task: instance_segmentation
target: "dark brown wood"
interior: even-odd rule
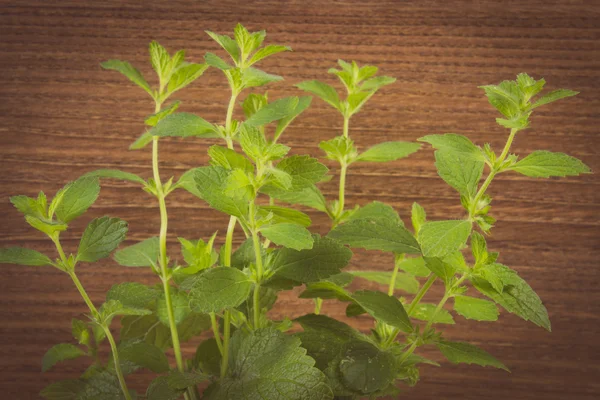
[[[532,128],[519,134],[512,149],[522,155],[537,149],[563,151],[582,159],[595,170],[599,170],[600,80],[600,3],[596,1],[423,1],[412,4],[396,1],[263,1],[259,2],[191,1],[85,1],[42,2],[22,1],[0,2],[0,208],[3,218],[0,246],[23,245],[53,254],[43,235],[33,232],[7,201],[10,195],[53,191],[85,172],[110,166],[150,177],[150,152],[126,150],[143,129],[142,119],[154,110],[150,98],[117,74],[102,71],[98,63],[109,58],[128,59],[150,77],[146,46],[154,38],[170,49],[187,48],[190,59],[198,62],[206,51],[220,51],[203,31],[229,32],[238,21],[253,29],[267,29],[269,43],[289,44],[295,51],[265,60],[263,67],[288,79],[268,88],[271,98],[300,93],[292,84],[308,79],[335,80],[326,71],[339,58],[377,65],[384,74],[399,78],[395,84],[382,90],[352,122],[351,135],[360,147],[386,140],[412,140],[429,133],[459,132],[499,149],[507,133],[493,122],[496,115],[477,86],[514,78],[519,71],[546,78],[550,90],[563,87],[581,91],[580,96],[545,107],[534,115]],[[421,383],[401,397],[415,399],[597,399],[600,395],[600,302],[598,258],[600,183],[597,175],[540,181],[506,173],[493,182],[494,214],[499,220],[488,244],[501,253],[502,262],[518,270],[544,300],[554,325],[552,334],[504,312],[497,324],[478,323],[457,317],[457,324],[444,330],[449,338],[471,341],[496,355],[510,367],[513,374],[472,366],[423,367]],[[52,269],[2,266],[0,285],[0,391],[5,399],[34,399],[45,385],[56,379],[78,376],[82,363],[66,363],[42,375],[39,362],[45,351],[56,343],[70,341],[70,320],[87,310],[66,275]],[[422,203],[431,219],[461,216],[458,196],[437,177],[430,148],[422,150],[410,158],[389,164],[353,165],[348,176],[348,204],[362,204],[375,199],[392,204],[407,221],[412,201]],[[106,181],[98,203],[63,236],[66,249],[74,252],[80,232],[91,217],[109,214],[130,221],[129,244],[157,233],[159,221],[157,204],[132,184]],[[216,230],[225,231],[227,218],[184,192],[169,197],[169,249],[177,255],[176,236],[206,238]],[[284,140],[295,152],[321,156],[316,143],[341,133],[341,118],[317,99],[311,108],[292,126]],[[228,97],[226,83],[219,71],[212,70],[178,96],[183,102],[182,110],[197,113],[211,121],[223,121]],[[150,271],[121,268],[108,259],[96,265],[81,265],[78,271],[93,300],[99,304],[112,284],[130,280],[156,282]],[[166,178],[207,162],[207,141],[173,139],[161,145],[161,171]],[[283,294],[272,316],[298,316],[311,310],[311,302],[296,299],[296,292]],[[357,252],[351,267],[391,269],[391,258],[374,252]],[[326,301],[325,312],[367,331],[372,323],[368,318],[346,319],[342,305]],[[316,231],[327,232],[327,219],[311,211]],[[150,375],[131,376],[131,385],[143,391]],[[185,356],[192,356],[199,337],[184,346]],[[423,354],[441,362],[439,354],[427,348]],[[336,188],[330,183],[323,190],[332,199]],[[434,288],[431,298],[440,295],[440,288]]]

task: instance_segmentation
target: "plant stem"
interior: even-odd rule
[[[509,151],[518,129],[514,128],[511,131],[503,150],[500,156],[494,163],[489,174],[484,182],[476,194],[471,204],[470,215],[472,218],[476,211],[477,205],[485,193],[494,178],[498,172],[501,165],[508,155]]]
[[[158,137],[153,137],[153,156],[152,158],[153,172],[159,204],[161,223],[159,238],[159,261],[161,272],[161,278],[163,285],[163,289],[165,296],[166,306],[175,357],[178,370],[182,372],[185,370],[181,351],[177,327],[174,314],[170,289],[170,277],[167,268],[168,261],[167,256],[167,236],[168,218],[164,193],[159,172],[158,159]]]
[[[132,400],[122,373],[119,359],[118,350],[116,344],[112,335],[109,328],[103,325],[102,327],[106,335],[111,347],[115,368],[116,373],[122,390],[126,400]]]
[[[344,210],[345,204],[345,187],[347,168],[347,164],[343,163],[341,163],[340,177],[339,184],[339,190],[338,213],[338,218],[342,216]]]
[[[232,93],[228,106],[226,118],[226,123],[225,128],[226,132],[226,136],[229,140],[228,141],[228,147],[231,148],[229,145],[229,141],[231,141],[231,137],[232,131],[231,133],[232,121],[233,113],[235,105],[235,102],[237,98],[238,94],[234,91],[232,91]]]
[[[404,254],[400,254],[395,256],[395,263],[394,268],[389,284],[388,291],[388,295],[391,296],[394,294],[395,286],[400,263],[404,258]]]
[[[228,367],[229,349],[229,342],[231,325],[230,322],[231,315],[227,310],[224,315],[224,334],[222,346],[223,349],[222,354],[222,360],[220,374],[221,378],[224,378],[227,372]]]
[[[221,354],[223,354],[223,346],[220,335],[219,328],[215,313],[211,312],[209,314],[214,337]]]
[[[229,222],[224,246],[225,246],[223,263],[225,267],[231,267],[231,261],[233,241],[233,237],[234,231],[237,221],[236,217],[231,216]]]
[[[350,118],[348,117],[344,117],[343,134],[344,137],[347,138],[348,138],[349,130],[349,122]]]
[[[314,314],[318,315],[320,314],[323,302],[323,299],[321,298],[316,298],[315,301],[315,305]]]

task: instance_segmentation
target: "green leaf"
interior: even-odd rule
[[[306,214],[297,210],[290,208],[275,206],[257,206],[257,216],[260,218],[265,218],[269,215],[271,215],[271,221],[276,224],[284,223],[288,223],[300,225],[304,227],[307,227],[311,225],[311,218]]]
[[[214,145],[209,148],[208,153],[211,158],[211,164],[215,166],[219,166],[228,170],[239,169],[248,172],[253,172],[254,168],[251,162],[247,158],[233,150],[218,145]]]
[[[426,222],[421,228],[419,232],[419,240],[423,255],[427,257],[442,257],[461,249],[466,242],[471,232],[472,226],[470,221],[466,220],[449,220],[443,221]]]
[[[242,78],[242,88],[247,88],[263,86],[269,83],[276,82],[284,79],[280,76],[266,73],[266,72],[251,67],[243,70]]]
[[[230,366],[227,376],[211,388],[207,400],[228,400],[232,399],[247,400],[259,399],[280,400],[333,400],[333,395],[322,372],[314,367],[315,361],[306,355],[306,350],[300,347],[301,342],[299,338],[287,336],[277,330],[271,328],[245,333],[241,330],[237,330],[231,339],[230,350],[231,357]]]
[[[490,354],[483,350],[471,344],[462,342],[457,342],[441,341],[436,344],[438,348],[449,361],[455,364],[462,363],[475,364],[482,366],[492,366],[496,368],[502,369],[508,372],[508,368],[502,363]]]
[[[118,350],[121,361],[134,363],[133,364],[138,367],[145,368],[156,373],[163,373],[169,371],[170,368],[168,360],[164,352],[159,348],[151,344],[141,341],[143,342],[129,342],[123,343],[119,346]]]
[[[424,259],[421,256],[416,258],[405,258],[399,262],[399,268],[404,271],[408,273],[417,277],[428,277],[430,274],[430,270],[426,267]]]
[[[171,65],[171,58],[167,50],[156,41],[152,41],[149,46],[150,58],[151,64],[160,79],[161,83],[166,82],[172,70]]]
[[[179,68],[174,72],[169,81],[168,86],[168,92],[173,93],[187,86],[203,74],[206,69],[208,68],[208,64],[200,64],[190,63]]]
[[[474,196],[477,190],[477,186],[482,175],[485,163],[482,161],[474,161],[463,156],[462,153],[455,153],[447,151],[439,150],[435,152],[436,163],[435,163],[439,176],[447,183],[461,194],[470,197]]]
[[[56,207],[55,212],[59,220],[65,223],[69,222],[81,215],[96,201],[100,191],[99,179],[96,177],[83,177],[66,185],[61,192],[61,199]]]
[[[178,325],[178,329],[179,337],[181,342],[185,342],[197,336],[201,333],[211,328],[211,323],[210,318],[207,314],[192,313]]]
[[[39,203],[37,199],[31,198],[27,196],[21,195],[10,197],[10,201],[16,209],[25,215],[45,220],[48,214],[45,206]],[[55,197],[59,197],[59,194],[65,189],[63,188]]]
[[[115,169],[100,169],[88,173],[83,176],[84,177],[112,178],[134,182],[144,185],[146,184],[146,181],[142,178],[135,174],[122,171]]]
[[[202,118],[193,114],[181,112],[172,114],[162,120],[148,132],[151,136],[168,137],[191,137],[214,138],[219,138],[220,136],[219,132],[213,125]]]
[[[404,225],[398,214],[393,208],[393,207],[387,204],[377,201],[375,201],[364,206],[359,208],[351,214],[344,222],[348,222],[356,220],[369,219],[384,219],[397,224]]]
[[[171,306],[173,311],[175,324],[178,325],[182,323],[191,313],[188,296],[186,292],[175,290],[177,289],[171,289],[170,298],[171,296]],[[166,326],[170,326],[170,322],[167,307],[167,303],[163,292],[161,294],[156,303],[156,315],[161,323]]]
[[[216,231],[206,244],[201,238],[195,241],[189,241],[183,238],[177,238],[181,244],[181,250],[185,260],[189,267],[178,271],[187,274],[195,274],[200,271],[210,267],[216,263],[218,258],[217,252],[213,250],[214,241],[216,237]]]
[[[153,141],[153,136],[147,131],[146,131],[141,135],[129,146],[129,150],[136,150],[144,148],[146,146]]]
[[[492,85],[480,86],[485,92],[491,105],[493,106],[505,116],[509,119],[520,116],[521,110],[521,100],[520,102],[521,93],[515,81],[504,81],[497,85]]]
[[[156,113],[151,115],[145,119],[144,123],[149,126],[154,127],[162,120],[176,111],[179,107],[181,102],[180,101],[176,101]]]
[[[437,276],[443,280],[443,282],[447,285],[451,283],[453,278],[457,271],[451,264],[442,259],[438,257],[424,257],[425,264],[427,268]]]
[[[394,161],[395,160],[406,157],[411,154],[419,150],[421,146],[419,143],[404,142],[397,141],[399,142],[384,142],[376,145],[370,148],[358,156],[357,161],[382,162]]]
[[[77,256],[77,261],[94,262],[102,258],[108,257],[113,250],[117,248],[120,243],[124,240],[127,232],[127,223],[117,218],[112,218],[105,216],[93,220],[89,223],[84,232],[79,245]]]
[[[150,96],[154,97],[154,93],[145,79],[141,73],[129,63],[124,61],[116,60],[109,60],[101,63],[102,68],[109,70],[114,70],[120,72],[133,82],[146,91]]]
[[[390,282],[393,275],[392,272],[378,271],[349,271],[347,272],[357,277],[361,278],[384,285],[389,285]],[[396,289],[400,289],[410,294],[416,294],[419,288],[419,283],[412,274],[399,273],[396,275],[395,286]]]
[[[252,65],[261,60],[271,55],[286,51],[290,51],[292,50],[289,46],[275,45],[268,45],[258,50],[251,58],[248,65]]]
[[[417,236],[421,228],[426,221],[426,213],[423,207],[418,204],[419,203],[414,202],[412,206],[411,213],[411,219],[412,225],[416,236]]]
[[[352,140],[343,136],[339,136],[327,141],[320,142],[319,146],[326,154],[328,159],[348,164],[352,163],[358,155],[357,151]]]
[[[541,178],[575,176],[584,173],[591,173],[590,168],[581,161],[564,153],[557,153],[546,151],[535,151],[509,168],[529,177]]]
[[[321,192],[314,184],[307,187],[296,191],[288,191],[272,186],[266,186],[261,189],[262,192],[276,199],[287,203],[304,205],[318,210],[323,212],[327,212],[327,208],[326,201]],[[294,180],[292,175],[292,185],[294,185]]]
[[[274,258],[272,269],[276,272],[276,276],[285,278],[304,283],[310,283],[319,281],[339,273],[341,269],[347,265],[352,255],[351,251],[336,241],[327,237],[313,236],[314,242],[312,248],[298,251],[291,249],[283,248],[278,251]]]
[[[243,303],[247,298],[252,287],[252,283],[246,275],[240,271],[234,268],[224,267],[217,267],[204,272],[194,284],[190,292],[190,307],[197,312],[220,312],[226,309],[233,308]]]
[[[437,306],[433,304],[427,303],[419,303],[415,308],[409,317],[424,321],[434,321],[431,323],[438,324],[455,324],[454,320],[449,312],[443,308],[436,312]]]
[[[87,354],[81,349],[71,344],[65,343],[61,344],[57,344],[47,351],[43,358],[42,363],[42,372],[46,372],[56,364],[63,361],[78,358]]]
[[[574,91],[566,89],[559,89],[551,92],[545,95],[540,98],[533,104],[532,108],[536,108],[543,105],[556,101],[560,99],[577,95],[579,92]]]
[[[399,300],[393,296],[389,296],[384,292],[363,290],[352,293],[352,297],[355,302],[377,320],[397,328],[404,332],[412,332],[412,325],[404,308]]]
[[[72,333],[73,337],[77,340],[79,344],[85,345],[89,347],[90,343],[90,333],[86,323],[80,320],[74,318],[72,321]]]
[[[382,87],[393,83],[397,80],[395,78],[384,76],[379,76],[368,79],[361,85],[360,90],[365,91],[377,91]]]
[[[353,301],[353,299],[350,294],[350,293],[336,283],[328,281],[322,281],[308,284],[306,290],[299,295],[299,298],[314,298],[331,299],[335,299],[346,302],[349,301]]]
[[[492,302],[486,300],[465,296],[457,296],[454,300],[454,310],[459,314],[468,319],[471,319],[479,321],[497,321],[499,313],[496,305]]]
[[[240,58],[240,49],[238,45],[235,40],[234,40],[228,36],[224,35],[220,35],[209,31],[205,31],[208,35],[220,45],[231,57],[237,64]]]
[[[97,372],[87,379],[84,387],[78,394],[76,398],[78,400],[122,400],[124,397],[117,377],[113,371],[106,370]],[[130,391],[130,395],[135,399],[135,392]]]
[[[298,104],[298,97],[286,97],[269,103],[255,112],[255,113],[243,123],[249,126],[258,127],[287,117],[293,113]]]
[[[0,264],[13,264],[33,266],[39,266],[54,265],[51,259],[45,255],[32,249],[17,247],[6,248],[0,249]]]
[[[185,389],[189,387],[193,387],[207,380],[209,376],[193,371],[189,371],[181,372],[177,370],[174,370],[169,373],[168,378],[168,383],[171,388],[178,389]]]
[[[204,56],[205,60],[208,65],[224,71],[233,68],[228,63],[221,58],[214,54],[209,52]]]
[[[83,380],[75,379],[71,379],[67,380],[64,380],[52,383],[46,387],[40,392],[40,396],[47,400],[76,400],[79,393],[83,390],[85,386],[85,382]]]
[[[146,400],[175,400],[180,399],[185,389],[178,389],[174,388],[169,385],[169,376],[159,376],[152,381],[147,389],[146,394]]]
[[[46,220],[42,220],[32,216],[26,214],[25,218],[26,222],[36,229],[47,234],[47,235],[51,236],[55,233],[64,231],[68,228],[67,224],[63,224],[58,222],[49,222]]]
[[[310,106],[313,97],[307,96],[303,96],[298,98],[299,99],[298,103],[293,111],[285,117],[279,120],[275,132],[274,137],[277,139],[295,118],[299,116],[303,112]]]
[[[165,350],[172,346],[171,341],[171,335],[170,328],[160,323],[155,315],[136,316],[124,316],[121,320],[120,340],[142,340],[159,348]],[[182,337],[179,338],[183,341]]]
[[[292,179],[291,186],[291,190],[296,191],[306,188],[320,181],[328,172],[328,168],[324,165],[318,162],[318,160],[312,157],[305,155],[295,155],[284,159],[277,164],[277,168],[285,172],[290,175]]]
[[[446,152],[453,153],[465,159],[472,161],[485,161],[485,156],[481,148],[475,145],[466,136],[450,133],[445,134],[439,134],[429,135],[419,138],[418,141],[425,142],[431,144],[433,148]]]
[[[370,394],[387,388],[394,379],[396,375],[395,362],[394,356],[390,353],[381,350],[376,346],[366,341],[359,341],[355,340],[350,342],[346,345],[339,363],[339,371],[342,384],[347,388],[362,394]]]
[[[305,228],[303,226],[291,223],[279,223],[277,224],[271,225],[260,228],[260,231],[262,235],[276,244],[288,248],[296,250],[311,249],[313,245],[313,239],[310,232]]]
[[[194,170],[193,176],[195,184],[194,187],[205,201],[212,207],[227,214],[235,216],[244,220],[248,213],[248,203],[242,199],[235,199],[228,196],[224,193],[225,184],[227,180],[229,173],[226,169],[219,167],[212,166],[210,167],[201,167]]]
[[[114,300],[119,301],[122,306],[132,308],[145,309],[150,307],[150,303],[159,298],[160,292],[154,288],[135,282],[124,282],[126,283],[117,284],[111,287],[111,288],[107,293],[106,298],[107,302]]]
[[[156,265],[159,254],[159,237],[152,237],[143,241],[119,250],[115,253],[114,258],[120,265],[128,267],[142,267]]]
[[[193,361],[193,365],[198,369],[206,373],[217,376],[220,374],[221,352],[216,342],[215,338],[209,338],[200,343],[200,344],[197,348]]]
[[[138,316],[151,314],[151,311],[146,309],[140,308],[136,308],[124,306],[120,301],[116,300],[109,300],[102,305],[99,310],[100,318],[101,323],[108,325],[112,322],[112,319],[116,316],[121,315],[125,316],[130,315],[134,315]]]
[[[340,100],[339,96],[337,92],[334,88],[327,84],[316,80],[302,82],[296,85],[300,89],[306,91],[315,95],[334,107],[339,110],[341,110]]]
[[[354,247],[363,248],[369,250],[378,250],[399,253],[420,254],[419,244],[409,231],[401,225],[393,221],[386,219],[379,218],[367,220],[365,219],[351,221],[338,226],[331,231],[328,236],[344,244]]]
[[[498,292],[488,281],[480,279],[474,279],[473,283],[476,289],[499,304],[506,310],[549,331],[551,327],[547,311],[538,295],[534,291],[516,272],[505,266],[500,264],[495,264],[497,268],[496,272],[503,284],[504,288],[502,292]]]

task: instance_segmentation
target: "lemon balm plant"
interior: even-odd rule
[[[492,228],[490,185],[499,173],[515,173],[538,178],[570,176],[590,172],[581,161],[561,153],[536,151],[522,158],[510,152],[516,135],[529,127],[531,114],[540,106],[578,93],[560,89],[541,95],[545,82],[520,73],[515,80],[482,87],[492,106],[503,115],[496,122],[508,130],[505,146],[498,154],[486,143],[482,148],[460,134],[432,134],[418,140],[435,148],[435,164],[441,178],[458,192],[465,213],[443,221],[427,221],[425,210],[415,202],[410,213],[410,226],[406,226],[395,209],[379,201],[349,208],[345,199],[346,173],[354,162],[387,162],[406,157],[420,148],[421,143],[385,142],[360,151],[351,140],[350,121],[379,89],[394,82],[393,78],[378,75],[378,68],[339,61],[339,68],[328,71],[341,80],[345,94],[320,81],[300,82],[297,87],[319,98],[340,112],[341,134],[318,144],[328,159],[339,162],[339,181],[331,182],[326,165],[307,155],[288,156],[290,148],[281,142],[286,129],[311,103],[311,96],[271,99],[253,89],[283,80],[256,67],[262,59],[291,49],[287,46],[264,45],[265,31],[250,32],[238,24],[233,37],[207,32],[225,51],[229,59],[208,52],[202,64],[186,62],[184,50],[172,55],[155,41],[150,46],[150,60],[159,82],[154,88],[130,63],[113,59],[102,64],[105,69],[119,71],[149,95],[155,111],[144,120],[147,129],[130,147],[135,150],[151,148],[152,174],[149,179],[119,170],[96,170],[68,184],[49,201],[42,191],[37,197],[15,196],[10,200],[33,228],[45,233],[57,249],[52,257],[30,249],[15,247],[0,250],[0,262],[36,266],[51,266],[68,274],[90,310],[86,317],[72,320],[74,342],[54,345],[42,359],[43,372],[68,359],[88,357],[90,366],[77,378],[52,383],[40,393],[45,399],[213,399],[241,399],[306,400],[375,398],[398,393],[398,386],[417,384],[420,364],[438,364],[417,354],[420,346],[435,346],[451,363],[466,363],[508,369],[498,359],[474,345],[444,339],[442,327],[455,321],[446,304],[459,316],[480,321],[497,321],[500,307],[550,331],[548,313],[536,293],[514,270],[500,263],[499,254],[488,250],[485,238]],[[157,200],[161,223],[156,236],[116,251],[113,258],[123,267],[149,267],[158,278],[155,286],[132,282],[113,285],[101,306],[93,304],[75,270],[110,256],[126,237],[127,223],[109,216],[93,219],[82,234],[78,248],[72,253],[62,248],[60,237],[74,219],[82,216],[98,197],[103,178],[131,181]],[[209,238],[179,238],[181,254],[167,253],[168,219],[167,199],[181,190],[186,190],[230,217],[222,247],[216,250],[217,232]],[[172,100],[173,94],[195,81],[210,67],[220,70],[230,86],[230,98],[223,124],[212,123],[196,115],[178,111],[179,102]],[[159,143],[165,137],[214,139],[208,150],[211,165],[194,168],[177,179],[160,176]],[[304,286],[300,298],[315,299],[315,312],[292,320],[271,320],[268,314],[281,291]],[[352,256],[351,247],[392,253],[394,262],[387,271],[344,271]],[[366,334],[323,314],[323,299],[345,302],[347,316],[370,315],[374,321],[373,329]],[[331,230],[324,236],[309,232],[310,217],[289,204],[320,210],[331,218]],[[142,396],[127,386],[127,375],[144,368],[158,374]],[[180,344],[210,329],[213,336],[199,344],[193,358],[184,359]],[[347,289],[354,277],[387,285],[386,291]],[[423,303],[424,296],[435,283],[445,288],[438,304]],[[338,198],[327,201],[318,186],[336,184]],[[235,251],[233,244],[235,230],[246,238]],[[109,343],[110,358],[102,359],[98,350]],[[244,120],[233,119],[236,107],[242,106]],[[176,363],[171,366],[165,353],[172,349]],[[112,335],[118,316],[120,326],[118,340]]]

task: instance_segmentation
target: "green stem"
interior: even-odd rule
[[[496,175],[499,171],[501,165],[508,155],[509,151],[518,129],[512,128],[509,137],[500,156],[494,163],[489,174],[484,182],[476,194],[471,204],[470,214],[471,218],[477,210],[477,205],[483,196]]]
[[[225,267],[231,267],[231,261],[233,241],[233,235],[237,220],[235,216],[231,216],[229,222],[225,241],[224,258],[223,263]]]
[[[228,141],[228,147],[230,147],[231,149],[232,145],[230,146],[230,142],[232,137],[232,132],[231,132],[233,112],[235,107],[235,104],[238,94],[232,91],[232,93],[228,106],[226,118],[226,123],[225,128]]]
[[[126,400],[130,400],[132,399],[129,392],[125,381],[122,372],[120,364],[118,352],[116,344],[112,335],[109,328],[103,325],[103,329],[106,335],[111,347],[115,368],[116,373],[122,390]]]
[[[413,342],[407,351],[400,357],[398,361],[398,365],[402,365],[402,364],[414,351],[418,346],[417,341],[416,341],[414,342]]]
[[[230,331],[231,327],[230,320],[231,316],[230,312],[226,311],[224,315],[224,334],[222,346],[222,360],[220,374],[221,378],[224,378],[227,372],[228,367],[229,351],[229,345]]]
[[[350,118],[348,117],[344,117],[343,134],[344,137],[347,138],[348,138],[349,132],[349,122]]]
[[[316,298],[315,301],[315,305],[314,314],[318,315],[320,314],[323,302],[323,299],[321,298]]]
[[[254,289],[253,300],[253,316],[254,324],[253,322],[254,329],[258,329],[260,322],[260,316],[261,312],[260,305],[260,285],[262,281],[263,273],[263,267],[261,249],[262,249],[258,232],[256,228],[255,209],[255,204],[253,199],[249,206],[249,212],[251,233],[252,237],[255,256],[255,265],[256,269],[255,273],[256,277],[256,281]]]
[[[220,335],[218,323],[216,319],[216,316],[214,312],[209,313],[209,314],[214,337],[221,354],[223,354],[223,346]]]
[[[394,293],[397,276],[400,264],[404,258],[404,254],[400,254],[395,256],[395,263],[394,268],[389,284],[388,291],[388,295],[392,297]]]
[[[431,317],[425,327],[423,332],[425,332],[432,326],[437,315],[441,310],[449,298],[451,297],[454,290],[456,288],[466,279],[467,275],[463,274],[449,289],[448,287],[445,291],[444,297],[441,299]]]
[[[260,304],[260,285],[257,281],[254,288],[253,299],[253,324],[254,330],[258,329],[260,324],[260,317],[261,313]]]
[[[341,165],[339,185],[339,192],[338,211],[337,216],[339,219],[342,215],[345,207],[345,186],[347,169],[347,165],[343,162]]]
[[[178,370],[182,372],[185,370],[180,345],[177,327],[175,319],[170,290],[170,278],[167,268],[168,261],[167,256],[167,238],[168,218],[164,193],[159,171],[158,160],[158,137],[153,137],[153,147],[152,160],[153,172],[159,204],[161,223],[159,238],[159,261],[167,312],[171,334],[172,343]]]

